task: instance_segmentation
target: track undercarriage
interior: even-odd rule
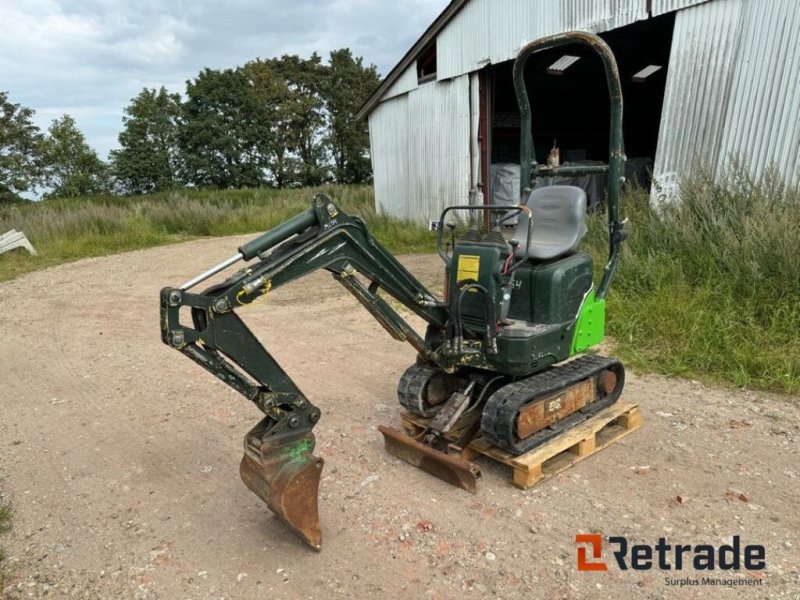
[[[416,415],[430,419],[428,427],[415,438],[409,438],[394,429],[381,426],[388,452],[446,481],[474,493],[481,475],[478,467],[456,456],[448,456],[447,461],[437,463],[431,449],[447,455],[450,445],[463,449],[480,434],[492,445],[516,455],[528,452],[611,405],[619,399],[624,383],[624,369],[620,361],[593,355],[585,355],[528,377],[516,378],[478,370],[452,375],[432,365],[414,364],[405,371],[398,384],[398,399],[403,408]],[[456,428],[461,432],[456,440],[448,441],[445,435]]]

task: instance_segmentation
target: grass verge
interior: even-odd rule
[[[708,172],[701,171],[682,182],[679,202],[653,208],[645,191],[629,190],[622,202],[630,222],[630,235],[608,303],[608,331],[615,339],[620,356],[631,366],[643,370],[796,394],[800,389],[800,189],[782,185],[773,172],[757,180],[732,169],[733,174],[716,183]],[[592,218],[588,241],[599,267],[603,266],[606,254],[605,220],[600,216]]]
[[[29,256],[24,250],[0,255],[0,282],[27,272],[86,257],[98,256],[183,241],[200,237],[255,233],[269,229],[309,207],[313,191],[308,189],[283,190],[253,189],[247,190],[206,191],[185,190],[135,197],[97,197],[73,199],[56,199],[33,203],[0,205],[0,233],[14,228],[25,233],[38,252],[38,256]],[[372,186],[330,186],[321,190],[328,192],[347,213],[361,215],[369,223],[372,233],[393,252],[406,253],[431,251],[435,237],[420,225],[391,219],[376,214]]]
[[[11,520],[12,512],[10,504],[6,503],[0,503],[0,536],[8,532],[11,528]],[[0,593],[1,595],[4,585],[4,567],[5,553],[3,547],[0,545]]]

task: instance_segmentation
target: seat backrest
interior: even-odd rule
[[[586,194],[583,189],[573,186],[547,186],[533,190],[525,204],[531,209],[533,224],[531,247],[526,249],[529,221],[527,213],[521,213],[515,232],[514,237],[519,243],[515,253],[517,257],[523,257],[527,253],[529,257],[538,260],[547,260],[574,253],[586,231]]]

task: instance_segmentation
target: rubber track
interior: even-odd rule
[[[488,399],[483,411],[481,427],[484,436],[490,443],[515,455],[519,455],[555,437],[567,429],[576,425],[615,402],[620,396],[624,382],[624,368],[619,361],[601,356],[585,355],[572,361],[552,368],[544,372],[506,385],[498,390]],[[516,432],[517,415],[522,407],[538,399],[549,397],[570,386],[592,377],[612,366],[617,373],[618,380],[614,391],[605,398],[596,401],[570,415],[549,427],[545,428],[522,440],[518,439]]]
[[[428,382],[437,374],[441,373],[440,369],[433,367],[414,364],[407,369],[403,374],[399,382],[397,391],[400,404],[411,413],[427,418],[434,416],[438,411],[440,407],[430,406],[423,400],[423,393]]]

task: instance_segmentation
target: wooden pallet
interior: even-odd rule
[[[640,427],[642,422],[642,413],[637,404],[619,401],[561,435],[522,455],[515,456],[506,451],[493,446],[481,436],[477,437],[464,449],[451,445],[451,450],[458,453],[467,460],[472,460],[480,455],[486,456],[513,469],[513,484],[518,488],[527,489],[560,473],[575,464],[611,445]],[[416,435],[426,427],[428,420],[410,413],[402,413],[403,426],[409,435]],[[459,431],[458,428],[448,434],[448,439],[457,439]]]

